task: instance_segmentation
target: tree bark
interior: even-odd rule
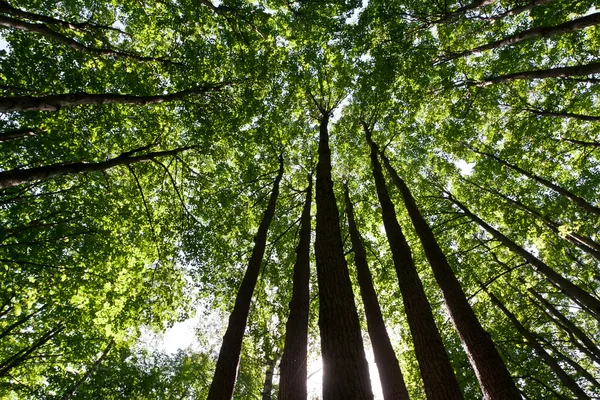
[[[545,350],[537,340],[534,334],[524,327],[519,321],[499,300],[496,296],[486,290],[493,304],[501,310],[511,322],[516,329],[529,343],[540,357],[551,369],[563,384],[566,387],[573,392],[577,399],[582,400],[591,400],[570,376],[563,370],[555,359],[549,354]]]
[[[350,235],[360,291],[364,306],[368,329],[378,370],[384,399],[389,400],[409,400],[409,396],[400,367],[388,335],[372,280],[372,276],[368,266],[363,242],[355,222],[354,209],[349,196],[348,187],[345,186],[345,203]]]
[[[94,163],[81,163],[58,164],[31,168],[22,170],[18,169],[0,172],[0,188],[10,188],[24,183],[36,181],[43,181],[57,176],[72,175],[83,173],[103,171],[121,165],[129,165],[134,163],[151,161],[159,157],[175,155],[186,150],[193,148],[193,146],[189,146],[176,149],[163,151],[153,152],[136,156],[131,154],[142,150],[139,149],[123,153],[119,156],[108,160]]]
[[[60,400],[68,400],[72,398],[80,387],[89,379],[93,372],[97,370],[99,366],[106,357],[114,345],[114,341],[112,338],[100,356],[95,362],[85,373],[68,391],[64,393]]]
[[[445,14],[439,19],[433,22],[437,23],[448,22],[454,21],[458,18],[466,13],[466,12],[492,4],[496,0],[473,0],[472,2],[453,11]]]
[[[8,130],[0,132],[0,142],[7,142],[13,140],[36,135],[36,130],[32,129],[24,128],[25,129],[20,129]]]
[[[262,396],[262,400],[271,400],[272,396],[273,387],[273,383],[274,369],[277,361],[277,357],[275,356],[271,359],[267,359],[267,369],[265,375],[265,379],[263,387]]]
[[[585,141],[569,138],[561,138],[556,140],[564,141],[584,147],[587,147],[600,148],[600,142],[594,141]]]
[[[566,67],[560,67],[547,69],[527,71],[523,71],[505,75],[485,78],[480,81],[467,82],[467,86],[485,86],[500,83],[510,82],[516,80],[529,80],[534,79],[557,78],[575,76],[585,76],[600,73],[600,62],[596,62],[588,64]]]
[[[331,175],[331,155],[328,130],[329,112],[324,111],[320,122],[319,157],[317,166],[316,189],[316,234],[315,249],[319,294],[319,323],[323,363],[323,400],[353,399],[360,400],[373,398],[367,361],[365,356],[359,321],[347,265],[344,254],[338,212]]]
[[[531,0],[525,4],[506,11],[493,17],[489,18],[489,20],[499,20],[508,16],[517,15],[530,10],[534,8],[539,5],[542,5],[548,3],[553,0]]]
[[[571,333],[593,354],[596,361],[600,363],[600,348],[577,326],[572,322],[538,292],[532,288],[527,289],[541,305],[546,309]]]
[[[534,38],[544,38],[569,33],[599,24],[600,22],[600,13],[594,13],[558,25],[537,27],[525,30],[497,41],[492,42],[467,50],[447,55],[444,59],[450,60],[482,52],[487,50],[491,50],[513,45],[526,40]]]
[[[557,117],[565,119],[574,119],[584,121],[596,122],[600,121],[600,116],[593,116],[573,113],[563,112],[555,112],[528,108],[524,108],[523,110],[539,116]]]
[[[140,96],[110,93],[104,94],[94,94],[85,92],[53,95],[42,96],[38,97],[32,96],[24,96],[0,97],[0,113],[4,112],[27,111],[57,111],[63,107],[68,107],[82,105],[125,104],[141,105],[152,104],[181,100],[189,96],[218,90],[230,83],[221,83],[202,86],[164,95],[158,95]]]
[[[377,154],[377,148],[371,138],[371,133],[368,127],[364,125],[367,141],[371,149],[370,156],[378,196],[382,209],[382,215],[386,233],[391,249],[394,264],[409,326],[415,348],[416,357],[418,361],[425,388],[425,392],[428,400],[447,399],[462,399],[462,395],[447,354],[433,318],[432,311],[413,261],[410,248],[396,218],[395,208],[389,196],[379,160]]]
[[[479,382],[485,399],[490,400],[514,399],[520,400],[521,396],[504,362],[500,356],[491,338],[481,325],[472,309],[460,284],[448,262],[435,237],[432,230],[423,217],[407,185],[391,165],[388,158],[380,151],[378,151],[388,172],[401,194],[413,225],[421,242],[426,256],[433,271],[436,281],[441,289],[451,320],[456,330]]]
[[[224,336],[215,371],[208,395],[207,400],[230,400],[233,394],[243,339],[252,298],[259,274],[263,256],[265,251],[268,229],[274,216],[277,198],[279,194],[279,186],[284,172],[283,156],[279,156],[279,168],[277,176],[274,182],[268,205],[254,240],[254,246],[247,269],[237,294],[234,307],[229,319],[228,327]]]
[[[546,264],[511,240],[507,237],[475,215],[464,205],[453,197],[449,199],[462,210],[464,214],[478,224],[500,242],[514,253],[518,255],[527,261],[540,273],[556,284],[559,288],[569,296],[576,299],[589,308],[596,318],[600,318],[600,301],[581,288],[562,276]]]
[[[581,197],[545,179],[523,169],[516,165],[511,164],[504,160],[490,153],[479,151],[473,148],[470,149],[475,152],[495,160],[501,164],[517,172],[530,178],[563,196],[587,211],[600,216],[600,208],[591,204]]]
[[[306,198],[300,224],[299,242],[296,249],[296,262],[294,268],[292,298],[290,304],[290,311],[286,326],[285,345],[280,365],[279,400],[307,400],[307,364],[308,326],[310,301],[309,296],[310,262],[311,220],[312,176],[309,176],[309,184],[306,191]]]

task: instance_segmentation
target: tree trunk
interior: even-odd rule
[[[584,141],[575,139],[567,138],[561,138],[557,140],[569,142],[570,143],[579,145],[583,147],[587,147],[600,148],[600,142],[594,141]]]
[[[308,326],[310,301],[309,296],[310,262],[311,220],[312,176],[309,176],[309,184],[306,191],[306,199],[300,222],[299,242],[296,249],[296,263],[294,267],[292,298],[290,304],[290,311],[286,326],[285,344],[282,358],[280,363],[279,400],[307,400],[307,366]]]
[[[23,128],[25,129],[20,129],[8,130],[0,132],[0,142],[5,142],[30,136],[36,136],[36,130],[34,129]]]
[[[499,20],[508,16],[518,15],[519,14],[530,10],[534,8],[539,5],[544,5],[542,4],[548,3],[553,0],[530,0],[529,2],[521,6],[518,6],[512,9],[506,11],[493,17],[489,18],[489,20]]]
[[[496,0],[473,0],[472,2],[453,11],[444,15],[439,19],[435,21],[435,23],[450,22],[454,21],[458,18],[465,14],[466,12],[492,4]]]
[[[331,175],[331,156],[328,129],[329,113],[324,111],[320,124],[319,157],[317,168],[316,191],[316,234],[315,249],[319,294],[319,322],[323,363],[323,400],[354,399],[373,399],[367,360],[365,355],[359,321],[354,299],[347,263],[345,259],[341,235],[338,212]]]
[[[268,205],[254,240],[254,246],[246,272],[239,288],[234,307],[229,319],[228,327],[224,336],[215,371],[208,395],[207,400],[230,400],[233,394],[243,339],[252,298],[259,274],[263,256],[265,251],[268,229],[274,216],[277,198],[279,194],[279,186],[284,170],[283,158],[280,154],[279,161],[279,168],[277,176],[274,182]]]
[[[9,325],[1,332],[0,333],[0,339],[4,338],[12,332],[12,330],[20,326],[26,322],[34,316],[43,310],[47,307],[47,304],[43,305],[43,306],[31,313],[22,317],[13,323]]]
[[[275,356],[271,359],[267,359],[267,369],[265,375],[265,379],[263,387],[262,396],[262,400],[271,400],[272,396],[273,387],[273,383],[274,369],[277,361],[277,357]]]
[[[371,139],[371,133],[368,127],[364,125],[366,136],[371,149],[370,156],[378,196],[382,209],[382,215],[386,233],[390,246],[407,318],[415,348],[416,357],[418,361],[425,388],[425,392],[428,400],[441,399],[462,399],[462,395],[447,354],[433,318],[432,311],[413,261],[410,248],[397,221],[395,209],[388,193],[381,166],[378,159],[376,146]]]
[[[539,116],[557,117],[565,119],[574,119],[584,121],[596,122],[600,121],[600,116],[593,116],[573,113],[563,112],[556,112],[540,110],[528,108],[524,108],[523,110]]]
[[[572,322],[538,292],[532,288],[527,289],[541,305],[551,313],[564,327],[566,329],[571,333],[593,354],[596,361],[600,363],[600,348],[577,326]]]
[[[347,185],[345,191],[345,203],[350,235],[359,285],[365,311],[369,335],[371,340],[375,360],[379,373],[384,400],[409,400],[409,396],[400,367],[388,335],[372,280],[372,276],[367,263],[366,254],[360,234],[356,225],[353,206],[349,196]]]
[[[560,67],[547,69],[527,71],[523,71],[505,75],[485,78],[481,81],[467,82],[467,85],[472,86],[487,86],[493,84],[509,82],[516,80],[529,80],[534,79],[557,78],[576,76],[585,76],[600,73],[600,62],[595,62],[589,64],[566,67]]]
[[[106,357],[114,345],[114,341],[112,338],[100,356],[95,362],[92,367],[89,368],[85,373],[68,391],[64,393],[60,400],[67,400],[71,399],[79,388],[87,381],[94,371],[96,371],[99,366]]]
[[[493,154],[479,151],[473,148],[470,149],[475,152],[495,160],[501,164],[530,178],[565,197],[575,204],[578,205],[587,211],[600,216],[600,208],[592,205],[584,199],[565,189],[549,181],[523,169],[516,165],[511,164]]]
[[[551,369],[566,387],[573,392],[577,399],[582,400],[591,400],[570,376],[563,370],[555,359],[549,354],[545,350],[540,344],[534,334],[524,327],[512,313],[490,292],[486,290],[493,304],[501,310],[511,322],[516,329],[529,343],[540,357]]]
[[[134,163],[151,161],[159,157],[175,155],[186,150],[193,148],[193,146],[189,146],[176,149],[149,153],[135,156],[131,154],[142,150],[139,149],[123,153],[119,156],[108,160],[94,163],[82,163],[56,164],[47,166],[37,167],[22,170],[18,169],[0,172],[0,188],[10,188],[24,183],[36,181],[43,181],[54,177],[68,175],[73,175],[81,173],[98,172],[122,165],[129,165]]]
[[[122,94],[106,93],[108,94],[93,94],[84,92],[42,96],[38,97],[32,96],[24,96],[0,97],[0,113],[4,112],[27,111],[57,111],[63,107],[68,107],[82,105],[125,104],[141,105],[152,104],[181,100],[189,96],[218,90],[229,84],[224,82],[210,85],[202,86],[173,93],[164,95],[139,96]]]
[[[485,399],[489,400],[498,399],[511,399],[520,400],[521,396],[512,378],[489,335],[484,329],[473,311],[458,280],[448,262],[435,237],[432,230],[423,217],[406,183],[402,180],[383,153],[379,152],[386,168],[393,181],[401,193],[410,218],[422,244],[426,256],[433,271],[435,279],[442,291],[443,297],[451,319],[479,382]]]
[[[596,25],[600,23],[600,13],[595,13],[553,26],[545,26],[532,28],[512,35],[500,40],[457,53],[451,54],[444,58],[449,60],[474,54],[489,50],[496,49],[516,44],[523,41],[534,38],[545,38],[572,32]]]
[[[449,199],[456,205],[470,218],[500,242],[514,253],[518,255],[530,263],[537,271],[545,276],[554,283],[569,296],[579,300],[583,304],[590,308],[596,318],[600,318],[600,301],[581,288],[562,276],[536,257],[515,243],[475,215],[465,206],[453,197]]]

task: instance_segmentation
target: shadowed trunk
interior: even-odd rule
[[[394,206],[389,196],[377,154],[377,149],[371,138],[371,133],[368,127],[364,125],[367,141],[371,149],[370,156],[378,196],[382,210],[382,216],[386,233],[390,246],[407,319],[415,348],[416,357],[418,361],[425,388],[425,392],[428,400],[439,400],[462,399],[462,395],[447,354],[433,318],[432,311],[413,261],[411,251],[397,220]]]
[[[521,247],[475,215],[465,206],[453,197],[449,199],[464,212],[464,214],[478,224],[491,235],[514,253],[518,255],[530,263],[535,269],[557,285],[563,292],[569,296],[578,300],[592,311],[597,319],[600,317],[600,301],[581,288],[562,276],[532,254]]]
[[[345,190],[345,203],[351,241],[357,273],[357,277],[364,306],[369,335],[371,340],[375,361],[378,369],[384,400],[409,400],[409,396],[400,367],[388,335],[375,290],[372,281],[372,276],[367,263],[365,249],[355,221],[353,206],[350,199],[348,189],[346,185]]]
[[[43,305],[43,306],[31,313],[22,317],[13,323],[9,325],[1,332],[0,333],[0,339],[4,338],[5,337],[11,333],[14,329],[22,325],[32,318],[34,316],[43,310],[47,307],[47,304]]]
[[[260,224],[254,240],[254,246],[247,269],[238,291],[233,310],[230,316],[228,325],[219,354],[214,375],[207,398],[209,400],[230,400],[233,394],[243,339],[252,298],[259,274],[263,256],[265,251],[268,229],[274,216],[277,198],[279,194],[279,186],[284,172],[283,156],[279,156],[279,168],[277,176],[274,182],[272,191],[267,208]]]
[[[36,135],[36,130],[32,129],[24,128],[25,129],[20,129],[8,130],[0,132],[0,142],[5,142],[13,140]]]
[[[524,71],[493,77],[484,78],[482,81],[467,82],[467,86],[487,86],[493,84],[509,82],[517,80],[546,79],[544,78],[559,78],[575,76],[585,76],[600,73],[600,62],[593,63],[568,67],[561,67],[546,69],[528,71]]]
[[[338,212],[331,175],[331,156],[328,130],[329,112],[324,112],[320,123],[319,156],[317,167],[316,192],[316,233],[315,250],[319,291],[319,323],[323,363],[323,400],[353,399],[358,400],[373,398],[367,361],[365,355],[359,321],[341,237]]]
[[[391,165],[387,157],[379,151],[381,157],[388,172],[401,194],[411,220],[423,247],[425,253],[444,298],[452,322],[456,330],[481,387],[485,399],[490,400],[512,399],[520,400],[521,396],[514,383],[512,378],[489,335],[483,328],[472,309],[460,284],[448,262],[435,237],[432,230],[423,217],[407,185]]]
[[[501,310],[511,322],[516,329],[528,342],[534,349],[538,355],[551,369],[556,375],[565,387],[572,391],[576,398],[580,400],[591,400],[570,376],[562,369],[558,363],[541,345],[534,334],[524,327],[514,315],[500,302],[496,296],[486,290],[493,304]]]
[[[289,306],[290,310],[286,326],[285,344],[282,358],[280,364],[279,400],[307,400],[307,366],[308,326],[310,300],[309,295],[310,265],[311,217],[312,183],[312,176],[309,176],[309,184],[306,191],[306,199],[300,222],[299,242],[296,249],[296,262],[294,267],[292,299]]]

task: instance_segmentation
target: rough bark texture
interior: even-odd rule
[[[0,172],[0,188],[10,188],[25,183],[35,181],[46,180],[57,176],[72,175],[83,173],[103,171],[116,166],[123,165],[129,165],[134,163],[150,161],[159,157],[175,155],[183,151],[191,149],[193,147],[182,147],[184,148],[149,153],[141,155],[131,155],[136,151],[124,153],[117,157],[105,161],[94,163],[81,163],[59,164],[31,168],[22,170],[18,169]]]
[[[435,237],[432,230],[423,217],[406,183],[402,180],[383,153],[379,152],[386,168],[394,183],[401,193],[409,215],[421,242],[425,253],[442,293],[453,324],[456,330],[481,387],[485,399],[492,400],[512,399],[520,400],[521,396],[496,348],[489,335],[483,328],[472,309],[460,284],[448,262]]]
[[[493,159],[499,163],[530,178],[563,196],[587,211],[600,216],[600,208],[592,205],[584,199],[565,189],[547,180],[521,168],[517,165],[511,164],[493,154],[472,149],[477,153]]]
[[[345,203],[350,235],[360,291],[364,306],[368,329],[378,370],[381,383],[384,400],[409,400],[409,396],[399,364],[387,332],[376,293],[373,285],[372,278],[367,262],[365,249],[355,221],[354,210],[346,186],[345,193]]]
[[[319,291],[319,322],[323,363],[323,400],[356,399],[373,399],[367,360],[365,356],[359,321],[347,265],[344,254],[340,228],[338,210],[334,193],[331,175],[331,153],[329,147],[328,127],[329,115],[325,113],[320,122],[319,160],[317,166],[316,193],[316,233],[315,250]]]
[[[0,97],[0,112],[31,111],[57,111],[63,107],[68,107],[82,105],[125,104],[132,104],[136,105],[153,104],[181,100],[192,95],[196,95],[218,90],[223,87],[228,85],[228,83],[220,83],[211,85],[201,86],[165,95],[136,96],[132,95],[108,93],[106,94],[93,94],[84,92],[43,96],[38,97],[34,96],[24,96]]]
[[[253,294],[259,274],[262,261],[266,246],[267,235],[270,224],[274,216],[277,198],[279,194],[279,186],[283,173],[283,156],[279,157],[279,170],[275,180],[267,208],[254,240],[254,246],[247,269],[237,294],[234,307],[229,319],[228,327],[224,336],[215,371],[207,399],[212,400],[230,400],[233,394],[236,378],[243,338]]]
[[[36,129],[15,129],[13,130],[8,130],[0,132],[0,142],[6,142],[8,141],[36,135]]]
[[[299,242],[296,251],[296,262],[294,268],[292,298],[290,304],[290,311],[286,326],[286,332],[284,350],[280,365],[279,400],[307,400],[307,356],[309,307],[310,303],[309,294],[310,266],[311,218],[312,182],[312,176],[310,176],[306,195],[306,199],[300,222]]]
[[[548,69],[527,71],[523,71],[510,74],[493,77],[484,78],[482,81],[473,82],[469,82],[466,84],[473,86],[487,86],[493,84],[513,81],[515,80],[534,79],[557,78],[576,76],[585,76],[600,73],[600,62],[597,62],[588,64],[568,67],[560,67]]]
[[[594,13],[558,25],[537,27],[525,30],[497,41],[491,42],[484,45],[480,46],[454,54],[450,54],[446,59],[453,59],[479,53],[488,50],[496,49],[516,44],[523,41],[534,38],[544,38],[572,32],[592,26],[597,25],[600,21],[600,13]]]
[[[371,149],[370,157],[379,200],[382,208],[382,215],[386,233],[390,246],[407,318],[415,348],[416,357],[418,361],[425,388],[425,392],[428,400],[437,400],[462,399],[462,395],[447,354],[433,318],[432,311],[413,261],[410,248],[397,221],[395,209],[388,193],[375,145],[372,141],[369,129],[364,125],[367,139]]]
[[[488,294],[493,304],[503,312],[517,330],[528,342],[532,346],[536,352],[552,370],[564,385],[571,390],[577,399],[582,400],[590,400],[590,399],[571,377],[563,370],[555,359],[548,353],[545,350],[538,341],[535,335],[525,328],[513,314],[500,302],[498,298],[488,291]]]
[[[578,300],[587,307],[595,314],[597,319],[600,315],[600,301],[581,288],[562,276],[546,264],[530,253],[515,243],[475,215],[464,205],[454,198],[450,200],[455,204],[471,219],[479,225],[496,239],[513,252],[529,262],[535,269],[557,285],[564,293],[573,298]]]

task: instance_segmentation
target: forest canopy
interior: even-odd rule
[[[372,399],[389,399],[591,399],[600,397],[600,110],[600,14],[597,2],[586,0],[495,0],[449,1],[379,0],[257,1],[235,0],[0,0],[0,399]],[[191,318],[196,323],[195,346],[168,353],[153,347],[147,339]],[[315,374],[322,375],[322,388],[307,383]]]

